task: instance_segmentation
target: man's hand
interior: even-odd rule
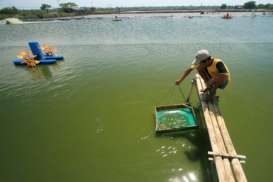
[[[200,92],[204,93],[208,91],[209,90],[208,86],[207,88],[200,90]]]
[[[211,90],[212,89],[216,87],[216,83],[215,80],[211,79],[206,83],[207,86],[208,87],[200,91],[204,93]]]
[[[175,84],[178,85],[190,74],[193,69],[191,68],[187,68],[189,69],[186,69],[182,76],[181,75],[180,79],[175,81]]]
[[[206,84],[208,88],[212,88],[216,86],[216,81],[214,79],[210,79]]]
[[[181,81],[180,80],[176,80],[175,83],[177,86],[179,85]]]

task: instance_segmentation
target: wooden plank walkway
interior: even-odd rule
[[[248,182],[244,172],[241,163],[247,158],[241,155],[237,155],[236,151],[234,147],[223,117],[217,104],[213,102],[205,102],[202,100],[203,94],[201,90],[206,88],[206,85],[204,81],[201,76],[197,74],[195,80],[198,93],[202,107],[206,125],[208,132],[212,150],[207,153],[211,156],[209,159],[214,161],[219,181],[222,182]]]

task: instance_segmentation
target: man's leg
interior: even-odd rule
[[[211,102],[212,101],[218,102],[219,100],[219,96],[216,96],[216,91],[218,88],[224,90],[228,83],[228,80],[225,80],[219,84],[215,84],[212,88],[211,86],[210,93]]]

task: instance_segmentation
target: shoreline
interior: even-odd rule
[[[70,16],[63,17],[43,18],[26,18],[21,20],[28,22],[31,21],[57,21],[55,20],[63,21],[74,20],[91,19],[112,18],[115,16],[117,16],[121,18],[140,17],[162,16],[163,17],[173,16],[190,17],[209,17],[207,16],[213,17],[217,16],[221,17],[227,13],[230,13],[233,17],[244,16],[254,16],[258,15],[269,16],[267,15],[273,16],[273,11],[265,10],[250,11],[246,10],[228,10],[230,11],[222,10],[158,10],[154,11],[129,11],[117,13],[96,13],[84,15]]]

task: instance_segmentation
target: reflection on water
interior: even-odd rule
[[[223,43],[270,42],[273,36],[271,33],[270,23],[272,17],[258,17],[254,19],[250,17],[236,17],[230,21],[226,21],[218,17],[207,17],[190,19],[177,16],[176,18],[156,18],[158,17],[143,18],[139,17],[126,19],[118,23],[114,22],[109,19],[97,20],[99,19],[43,23],[22,25],[14,27],[4,26],[0,26],[0,41],[4,45],[23,46],[28,40],[38,40],[44,43],[48,43],[54,45],[103,45],[128,44],[132,45],[139,44],[162,44],[207,43]],[[8,37],[2,36],[6,34],[12,34]],[[248,33],[244,32],[248,29]],[[189,32],[192,35],[188,36]],[[40,35],[42,31],[43,36]],[[263,28],[262,32],[259,31]],[[260,29],[256,27],[261,27]]]
[[[48,79],[52,78],[52,73],[49,66],[47,65],[38,65],[35,67],[20,66],[16,66],[17,69],[19,69],[27,71],[31,76],[33,80],[39,80],[43,79],[50,80]]]
[[[177,175],[176,175],[173,177],[169,178],[169,180],[167,181],[172,182],[195,182],[199,181],[196,176],[194,172],[182,172],[181,174]],[[182,168],[180,168],[176,171],[183,171]]]
[[[162,146],[158,149],[156,149],[156,152],[160,154],[162,158],[163,157],[164,158],[169,156],[169,157],[176,154],[178,151],[178,149],[174,146]]]

